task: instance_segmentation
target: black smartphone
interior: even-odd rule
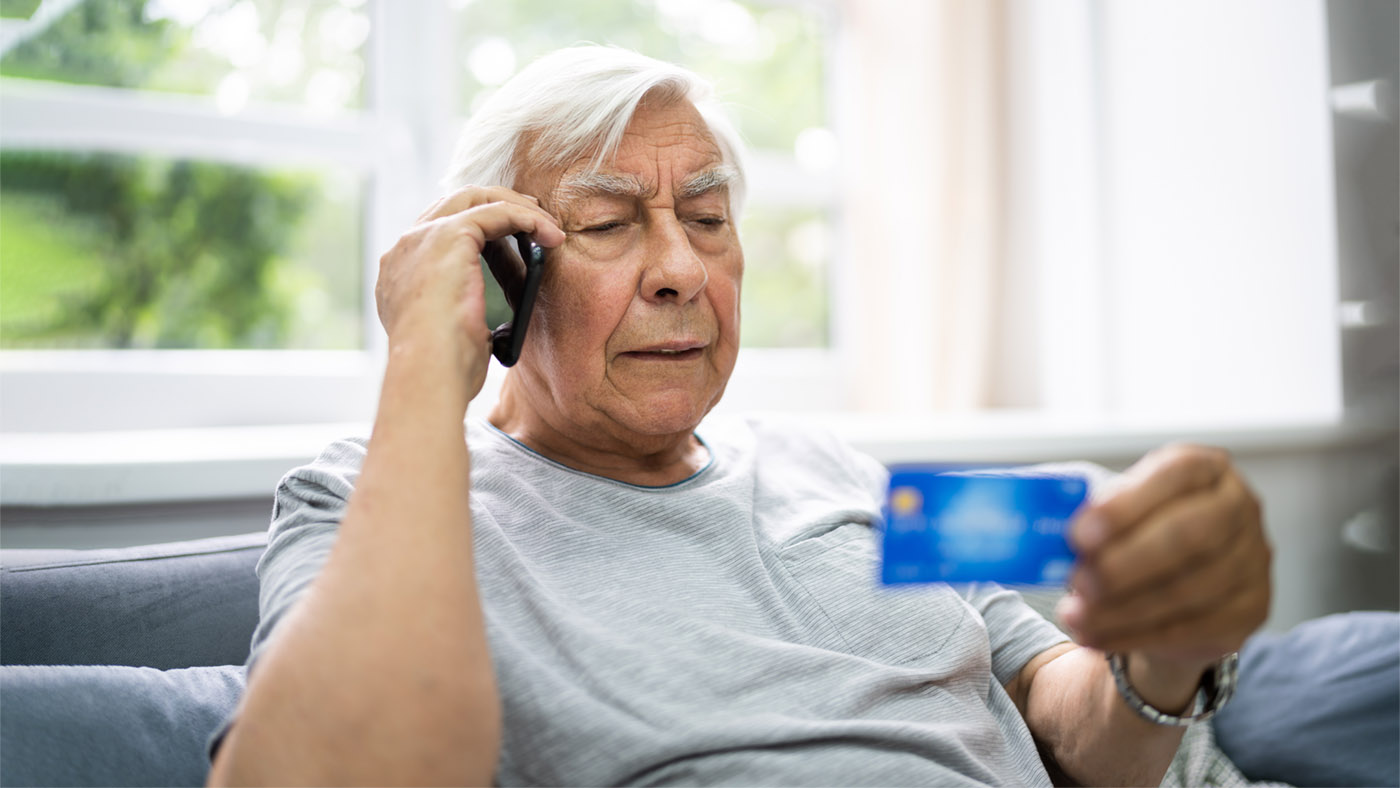
[[[543,271],[544,249],[532,241],[528,233],[517,234],[488,242],[482,253],[488,268],[500,286],[512,311],[512,319],[492,330],[492,353],[503,366],[511,367],[519,360]]]

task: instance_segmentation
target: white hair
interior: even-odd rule
[[[589,45],[562,49],[537,59],[501,86],[465,124],[444,185],[451,190],[470,185],[515,187],[522,162],[548,169],[562,168],[590,157],[589,172],[597,172],[616,152],[628,124],[644,97],[663,102],[687,100],[697,109],[720,150],[723,162],[734,170],[728,182],[732,212],[739,214],[745,193],[742,141],[722,110],[709,83],[691,71],[623,48]]]

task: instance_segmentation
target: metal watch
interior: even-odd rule
[[[1237,651],[1222,657],[1203,677],[1189,712],[1184,715],[1171,714],[1156,708],[1143,699],[1132,686],[1128,677],[1126,656],[1116,653],[1107,654],[1107,658],[1118,691],[1129,707],[1141,717],[1156,724],[1186,727],[1195,722],[1203,721],[1215,715],[1231,698],[1236,688],[1239,656]]]

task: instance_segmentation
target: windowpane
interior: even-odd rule
[[[829,258],[832,234],[826,211],[812,208],[772,208],[756,205],[747,210],[741,230],[745,256],[745,269],[742,298],[742,345],[753,347],[818,347],[827,345],[828,306],[826,262]]]
[[[0,349],[110,348],[279,349],[349,349],[363,346],[360,219],[363,187],[357,177],[336,171],[263,169],[161,158],[6,150],[0,156]]]
[[[289,102],[326,112],[363,106],[364,46],[371,25],[363,0],[96,0],[76,3],[51,22],[32,14],[20,29],[21,42],[0,57],[0,75],[71,83],[212,96],[221,111],[235,113],[250,102]]]
[[[469,1],[459,16],[458,31],[464,90],[462,110],[469,112],[488,91],[535,58],[561,47],[584,42],[621,46],[689,67],[713,81],[749,146],[791,152],[802,130],[826,125],[824,69],[826,45],[825,21],[814,8],[792,5],[770,5],[759,2],[668,0],[575,0],[564,4],[550,0],[517,0],[513,2]]]

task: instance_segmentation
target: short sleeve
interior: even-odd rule
[[[994,584],[975,584],[965,589],[964,597],[986,620],[992,651],[993,671],[999,682],[1004,685],[1013,680],[1028,661],[1045,650],[1069,639],[1062,631],[1026,602],[1020,593]],[[1111,470],[1090,462],[1074,461],[1003,468],[977,469],[964,472],[970,476],[1075,478],[1084,480],[1089,486],[1091,498],[1101,496],[1110,489],[1116,474]],[[1033,589],[1031,594],[1047,610],[1061,594],[1062,590]]]
[[[1070,640],[1064,633],[1034,610],[1024,601],[1019,593],[994,584],[974,584],[964,588],[963,595],[967,602],[978,611],[985,622],[991,650],[992,670],[1000,684],[1007,685],[1033,657],[1056,645]]]
[[[248,664],[250,673],[280,622],[292,608],[325,565],[363,462],[367,444],[362,439],[349,439],[329,444],[315,461],[288,473],[277,486],[267,548],[257,567],[260,584],[259,607],[260,619],[254,634]]]
[[[956,589],[959,594],[984,620],[991,649],[992,671],[999,683],[1004,685],[1010,682],[1030,660],[1047,649],[1070,640],[1061,630],[1026,603],[1019,593],[993,584],[977,584]],[[969,475],[1014,476],[1047,476],[1059,478],[1082,478],[1089,484],[1092,494],[1099,492],[1113,477],[1113,472],[1089,462],[1061,462],[1009,468],[980,469],[968,472]],[[861,487],[870,494],[877,507],[884,501],[889,481],[889,470],[872,457],[851,447],[833,436],[830,441],[833,454]],[[955,595],[950,587],[936,585],[920,592],[914,591],[906,595],[885,592],[883,601],[871,609],[900,610],[899,600],[920,598],[918,594],[933,595],[936,588],[948,589],[950,598]],[[872,568],[868,573],[872,579],[879,567],[873,542],[865,545],[872,552],[868,558]],[[860,626],[876,626],[878,618],[863,613]],[[919,617],[911,611],[902,611],[895,616],[902,621],[914,620]],[[922,611],[931,611],[935,606],[926,600],[922,604]],[[928,628],[936,632],[938,623],[948,620],[941,617]],[[847,594],[848,600],[857,598],[856,594]]]
[[[249,677],[280,623],[325,565],[364,459],[367,441],[356,438],[333,442],[310,464],[294,469],[284,476],[276,489],[267,547],[257,566],[259,582],[259,621],[254,633],[247,663]],[[236,710],[209,738],[207,748],[211,760],[236,717]]]

